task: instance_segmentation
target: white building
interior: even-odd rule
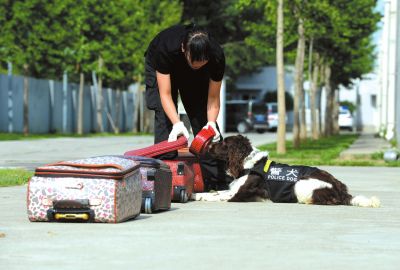
[[[358,131],[371,132],[377,132],[379,128],[379,114],[378,105],[377,101],[379,92],[379,79],[377,75],[373,73],[363,75],[361,80],[358,79],[353,81],[352,87],[348,88],[340,87],[339,92],[339,101],[348,101],[356,105],[356,110],[354,114],[355,126]]]
[[[400,0],[386,0],[384,3],[384,16],[382,20],[383,25],[381,41],[379,45],[379,58],[380,58],[378,70],[379,74],[378,113],[378,124],[381,135],[385,135],[386,139],[390,140],[397,136],[397,141],[400,142],[400,58],[400,16],[399,12],[400,4]]]
[[[235,85],[236,87],[235,91],[231,91],[227,92],[227,100],[246,100],[263,99],[266,93],[271,92],[277,92],[277,74],[275,66],[265,66],[258,71],[251,74],[242,76],[238,78]],[[294,66],[285,66],[285,89],[287,93],[294,97]],[[293,125],[293,110],[287,112],[287,123],[289,128]]]
[[[277,91],[277,75],[275,66],[267,66],[262,68],[257,72],[239,77],[236,83],[236,91],[229,93],[229,99],[249,100],[254,99],[260,99],[268,92]],[[294,87],[293,74],[294,66],[290,66],[285,68],[285,90],[293,96],[294,92]]]

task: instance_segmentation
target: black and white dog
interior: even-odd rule
[[[199,193],[193,194],[192,199],[200,201],[214,201],[247,202],[264,201],[268,199],[274,202],[296,203],[326,205],[351,205],[365,207],[379,207],[380,203],[379,199],[375,197],[368,198],[363,196],[353,196],[348,193],[346,185],[327,172],[316,167],[302,166],[292,166],[276,163],[268,159],[268,152],[263,152],[253,147],[248,139],[241,135],[226,137],[222,142],[212,144],[209,149],[210,155],[217,159],[224,160],[227,165],[227,173],[234,177],[235,180],[231,183],[228,190],[219,191],[212,193]]]

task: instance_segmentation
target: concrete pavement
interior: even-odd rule
[[[152,145],[154,141],[153,136],[148,135],[146,136],[113,136],[103,137],[81,138],[66,138],[44,139],[32,140],[10,141],[0,141],[0,167],[22,167],[33,171],[37,166],[49,163],[65,160],[70,160],[102,155],[120,155],[129,150],[136,149]],[[246,134],[255,145],[258,145],[276,141],[276,133],[265,133],[263,134],[253,133]],[[228,133],[224,136],[229,136],[234,133]],[[287,137],[291,138],[290,132]]]
[[[400,262],[400,213],[398,204],[400,196],[400,168],[366,167],[323,167],[345,182],[353,194],[376,195],[381,199],[382,207],[374,209],[344,206],[319,206],[292,204],[254,203],[230,203],[190,202],[186,204],[173,204],[170,211],[149,215],[142,214],[135,220],[119,224],[85,224],[29,223],[26,213],[26,186],[0,188],[0,268],[9,270],[18,269],[152,269],[241,269],[325,269],[358,269],[369,270],[398,269]]]
[[[138,269],[295,269],[374,269],[397,269],[400,264],[400,213],[398,204],[400,196],[400,168],[370,167],[323,167],[347,184],[352,194],[375,195],[381,199],[382,207],[377,209],[341,206],[314,206],[294,204],[253,203],[225,203],[191,202],[184,204],[173,204],[170,211],[149,215],[142,214],[137,219],[119,224],[85,224],[29,223],[26,212],[26,186],[0,188],[0,269]],[[0,142],[0,166],[33,168],[37,165],[55,161],[107,154],[120,154],[127,150],[152,144],[152,136],[135,137],[117,137],[74,139],[61,139],[7,142]],[[277,134],[269,133],[250,138],[255,145],[274,141]],[[375,146],[368,151],[376,151]]]

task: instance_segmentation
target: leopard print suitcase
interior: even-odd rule
[[[140,167],[140,162],[120,156],[102,156],[83,159],[60,162],[43,166],[37,168],[34,176],[28,181],[27,204],[28,217],[30,221],[60,221],[117,223],[134,218],[140,214],[142,199],[142,191]]]

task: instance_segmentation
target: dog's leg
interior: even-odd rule
[[[321,179],[326,182],[332,184],[332,188],[328,190],[324,189],[316,190],[313,195],[313,203],[318,204],[325,204],[346,205],[350,205],[362,207],[380,207],[380,200],[376,197],[368,198],[364,196],[353,196],[349,193],[346,185],[327,172],[323,170],[318,170],[311,175],[312,178]]]
[[[294,189],[297,199],[299,203],[310,204],[314,203],[313,202],[313,194],[315,190],[328,188],[332,188],[332,184],[316,179],[312,179],[299,180],[295,185]]]
[[[312,196],[312,203],[318,205],[338,205],[343,204],[339,197],[333,188],[324,188],[322,189],[314,190]]]
[[[254,202],[259,201],[265,199],[267,199],[268,196],[266,190],[264,186],[264,182],[263,178],[257,175],[251,174],[250,174],[247,179],[245,183],[241,186],[235,194],[229,201],[230,202]]]
[[[191,199],[197,201],[205,201],[214,202],[223,201],[227,201],[235,194],[229,190],[221,190],[223,191],[219,191],[211,193],[192,193]]]

